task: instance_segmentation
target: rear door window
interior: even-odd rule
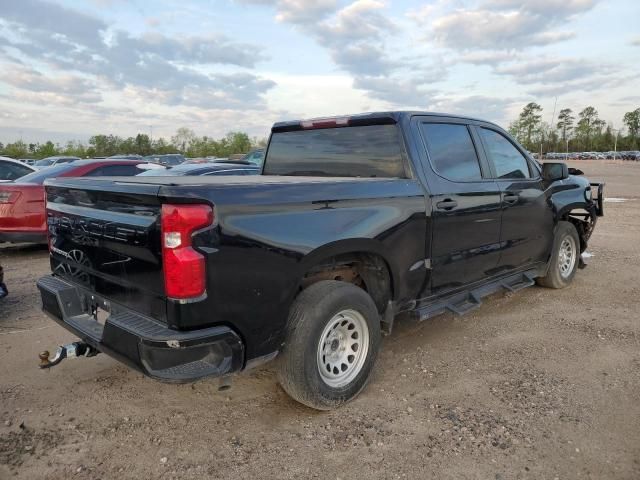
[[[265,161],[264,175],[303,176],[370,177],[406,177],[403,160],[400,137],[396,125],[370,125],[362,126],[295,131],[274,133],[271,138]]]
[[[425,141],[429,158],[434,169],[439,175],[447,179],[458,182],[482,180],[482,174],[476,150],[469,131],[466,125],[460,124],[436,123],[422,123],[421,128]]]
[[[494,166],[496,173],[496,177],[502,179],[522,179],[531,178],[531,174],[528,162],[524,156],[505,136],[498,132],[485,128],[479,128],[478,131],[484,143],[487,155]]]

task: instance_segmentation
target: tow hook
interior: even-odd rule
[[[85,357],[91,357],[96,355],[100,352],[85,342],[76,342],[58,347],[55,354],[51,360],[49,351],[44,351],[39,354],[40,361],[39,366],[42,369],[50,368],[60,363],[64,358],[72,358],[84,356]]]

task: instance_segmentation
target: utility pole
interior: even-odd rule
[[[618,129],[613,129],[612,127],[612,131],[614,132],[614,150],[613,159],[615,162],[616,158],[617,150],[617,145]]]
[[[556,96],[554,101],[554,105],[552,117],[550,124],[550,128],[553,130],[555,130],[554,126],[556,110],[558,97]],[[557,142],[554,146],[554,152],[557,145]]]

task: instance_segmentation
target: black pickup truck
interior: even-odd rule
[[[44,311],[82,340],[59,349],[52,361],[44,351],[41,367],[53,366],[66,356],[104,352],[157,380],[182,382],[243,371],[275,358],[281,386],[295,399],[317,409],[332,409],[355,397],[364,387],[376,360],[382,333],[390,333],[395,318],[402,315],[422,320],[447,311],[462,314],[479,306],[483,297],[500,290],[514,291],[537,283],[559,289],[571,283],[598,217],[602,215],[603,184],[592,184],[560,163],[539,164],[501,128],[489,122],[457,116],[414,112],[389,112],[280,123],[273,125],[261,176],[197,177],[154,177],[55,179],[46,186],[51,275],[38,280]]]

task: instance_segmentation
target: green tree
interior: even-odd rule
[[[249,137],[246,133],[240,132],[229,132],[224,139],[227,146],[228,151],[226,156],[234,154],[245,153],[249,152],[252,146],[251,141]]]
[[[145,134],[138,134],[135,138],[136,151],[134,152],[143,155],[148,155],[152,153],[151,142],[149,136]]]
[[[164,154],[175,153],[177,150],[175,146],[169,143],[163,138],[158,138],[153,140],[151,148],[152,153],[159,154]]]
[[[7,144],[4,148],[4,155],[15,159],[22,158],[26,157],[28,153],[28,148],[26,144],[21,140],[15,141],[17,142]]]
[[[87,151],[87,147],[79,141],[68,141],[65,146],[60,153],[71,156],[76,156],[82,158],[88,157],[89,155]]]
[[[534,151],[536,146],[532,140],[540,125],[542,116],[541,117],[542,108],[540,105],[534,102],[530,102],[524,107],[522,112],[520,113],[518,121],[522,132],[525,148]]]
[[[636,140],[640,131],[640,108],[635,109],[635,110],[625,113],[623,118],[623,122],[627,128],[629,136],[630,144],[634,146],[630,148],[634,148],[636,144]]]
[[[111,135],[95,135],[90,138],[89,141],[90,146],[93,147],[93,156],[106,156],[106,157],[120,153],[127,153],[121,151],[122,139],[117,136]]]
[[[573,129],[575,118],[571,109],[565,108],[560,111],[558,117],[557,129],[561,131],[561,137],[564,147]]]
[[[514,137],[521,143],[523,143],[524,142],[522,126],[519,120],[514,120],[509,124],[508,128],[508,132]]]
[[[43,144],[38,144],[35,152],[35,156],[39,158],[44,158],[57,155],[60,153],[58,148],[50,141],[48,141]]]
[[[597,131],[601,131],[604,124],[604,122],[598,118],[598,112],[592,105],[585,108],[578,114],[580,119],[577,125],[576,131],[581,138],[583,147],[584,148],[591,149],[593,137]]]
[[[177,130],[175,135],[171,139],[173,144],[181,153],[185,153],[190,144],[196,137],[195,133],[190,128],[182,127]]]

